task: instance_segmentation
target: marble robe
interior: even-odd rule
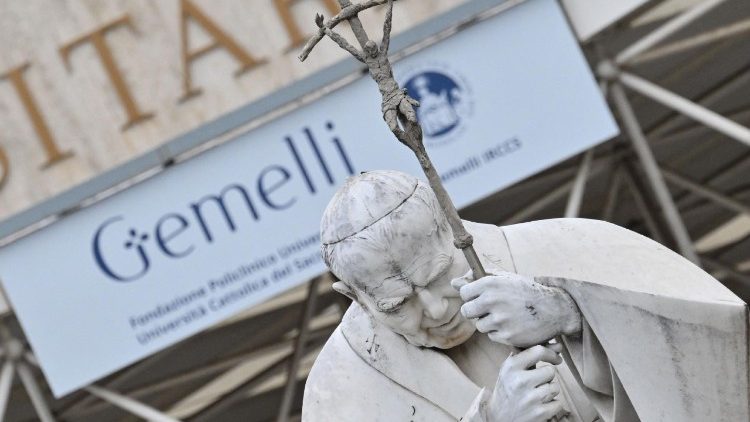
[[[583,219],[554,219],[502,227],[466,222],[467,228],[475,237],[475,245],[485,265],[536,277],[540,282],[561,287],[573,297],[584,319],[581,335],[564,337],[566,363],[557,368],[566,408],[572,412],[568,420],[589,422],[598,418],[606,422],[666,421],[749,421],[747,305],[709,275],[665,247],[642,236],[609,223]],[[468,379],[446,354],[409,345],[403,338],[372,322],[360,307],[353,305],[318,357],[307,381],[303,406],[303,421],[422,421],[481,420],[477,406],[488,393]],[[498,345],[497,362],[476,362],[497,374],[505,346]]]

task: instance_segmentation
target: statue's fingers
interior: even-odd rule
[[[496,282],[492,277],[484,277],[480,279],[464,285],[460,288],[459,292],[463,301],[466,302],[470,301],[480,296],[484,292],[488,290],[492,287],[492,284]]]
[[[555,419],[549,419],[552,421],[568,421],[569,419],[567,418],[571,413],[565,406],[562,401],[559,398],[554,400],[553,399],[552,403],[559,402],[560,404],[558,412],[552,417]]]
[[[564,409],[561,401],[557,400],[554,400],[549,402],[541,404],[535,411],[534,414],[536,420],[544,420],[546,421],[551,420],[555,417],[562,415],[566,415],[568,412]]]
[[[475,299],[482,293],[483,289],[477,287],[475,282],[470,283],[466,283],[459,289],[459,293],[463,301],[467,302],[471,301]]]
[[[481,318],[474,322],[477,330],[482,333],[487,333],[494,330],[493,329],[492,327],[491,327],[487,318]]]
[[[545,346],[551,349],[557,353],[561,353],[563,349],[563,345],[560,343],[549,343]]]
[[[470,270],[462,276],[458,278],[451,280],[451,283],[452,287],[458,291],[465,285],[470,283],[473,279],[473,272],[474,271]]]
[[[556,373],[554,366],[550,365],[546,365],[538,368],[530,369],[528,372],[530,385],[534,387],[538,388],[553,381]]]
[[[533,390],[531,394],[532,400],[538,400],[538,402],[545,403],[549,402],[553,400],[559,395],[560,391],[560,386],[556,383],[551,382],[540,385]]]
[[[560,364],[562,361],[560,356],[556,352],[549,348],[540,345],[536,345],[519,353],[514,357],[517,363],[521,368],[526,369],[534,367],[538,362],[546,362],[555,365]],[[544,368],[551,368],[554,373],[554,368],[547,366]],[[531,371],[537,371],[535,369]],[[540,383],[535,385],[540,385]]]
[[[452,280],[451,281],[451,285],[455,290],[460,292],[460,289],[464,286],[469,283],[469,281],[464,279],[465,278],[457,278]]]
[[[492,314],[488,314],[476,320],[475,325],[478,331],[482,333],[488,333],[492,331],[497,331],[501,325],[505,322],[502,318],[498,318],[498,317]]]
[[[489,306],[483,301],[479,299],[475,299],[468,302],[461,306],[461,312],[463,316],[470,319],[479,318],[485,316],[489,311]]]

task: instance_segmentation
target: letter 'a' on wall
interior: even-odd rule
[[[416,175],[422,174],[411,152],[395,141],[382,120],[379,95],[372,80],[364,77],[308,105],[304,106],[130,188],[75,213],[0,250],[0,279],[55,395],[59,397],[187,337],[325,271],[319,252],[318,221],[329,199],[348,176],[370,169],[397,169]],[[468,28],[395,64],[396,77],[423,106],[418,110],[429,152],[456,204],[461,208],[615,135],[619,132],[557,1],[531,0]],[[492,54],[486,54],[486,45],[492,45]]]

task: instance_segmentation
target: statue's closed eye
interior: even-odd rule
[[[408,297],[400,297],[396,298],[389,298],[378,300],[376,306],[377,304],[378,310],[382,312],[388,313],[397,311],[403,304],[407,301]]]

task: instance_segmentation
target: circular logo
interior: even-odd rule
[[[441,145],[457,138],[465,129],[467,120],[472,111],[471,91],[463,78],[443,66],[430,65],[411,72],[406,76],[404,85],[410,96],[420,102],[420,106],[416,110],[418,119],[422,127],[425,141],[428,145]]]

